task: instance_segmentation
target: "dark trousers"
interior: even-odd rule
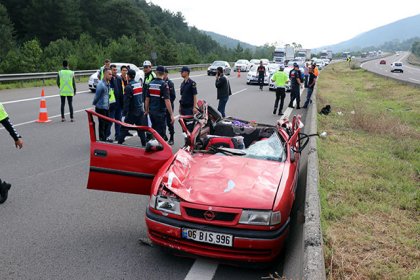
[[[109,114],[110,118],[121,121],[122,117],[122,108],[116,103],[114,103],[110,105]],[[121,126],[120,124],[114,123],[115,131],[115,139],[118,139],[119,137]],[[111,128],[113,123],[110,123],[108,127],[107,126],[107,131],[106,136],[109,138],[111,134]]]
[[[106,133],[109,122],[101,118],[98,118],[99,124],[99,131],[98,129],[99,139],[101,141],[106,141]],[[102,109],[95,107],[95,112],[104,116],[109,117],[109,110],[107,109]]]
[[[146,117],[142,111],[141,114],[136,116],[128,114],[125,119],[124,122],[128,124],[131,124],[139,126],[147,126],[147,121]],[[121,126],[120,132],[118,138],[118,143],[120,144],[124,143],[125,139],[125,138],[129,133],[129,129],[123,126],[122,128]],[[137,133],[140,139],[142,145],[145,146],[146,144],[146,136],[144,131],[137,131]]]
[[[304,75],[304,87],[307,88],[308,86],[309,75]]]
[[[276,89],[276,97],[274,105],[274,112],[279,108],[279,113],[282,113],[284,103],[285,95],[285,88],[279,87],[277,88]],[[277,106],[280,100],[280,107]]]
[[[174,128],[174,124],[171,123],[171,120],[170,115],[168,110],[166,110],[166,124],[168,128],[170,136],[173,137],[174,133],[175,133]],[[174,104],[175,103],[171,102],[172,112],[174,111]],[[166,132],[165,133],[166,135]]]
[[[289,105],[289,107],[293,107],[293,103],[296,98],[297,107],[300,107],[300,88],[299,86],[293,87],[295,86],[292,86],[291,93],[291,99]]]
[[[60,96],[61,102],[61,116],[63,120],[64,118],[64,113],[65,103],[66,97],[68,102],[70,114],[70,118],[73,119],[73,109],[72,102],[73,96],[64,96]]]
[[[164,112],[150,112],[149,114],[152,124],[152,128],[158,132],[161,137],[165,139],[166,137],[165,133],[166,131],[166,124],[165,119],[166,113]]]
[[[227,97],[219,99],[219,102],[217,110],[220,112],[223,118],[225,117],[225,108],[228,101],[229,97]]]
[[[311,97],[313,92],[313,88],[307,88],[307,92],[306,99],[305,103],[303,107],[307,107],[312,101],[311,102]]]
[[[262,74],[259,74],[258,79],[258,83],[260,87],[260,89],[262,89],[264,84],[264,74],[260,75]]]

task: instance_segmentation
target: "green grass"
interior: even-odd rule
[[[318,111],[327,104],[331,104],[332,112],[329,116],[318,115],[318,131],[328,131],[329,138],[318,141],[320,168],[320,189],[322,212],[322,224],[325,248],[327,275],[329,279],[419,279],[420,269],[420,128],[420,89],[389,79],[382,78],[357,67],[351,67],[346,63],[339,63],[326,68],[321,74],[318,85]]]
[[[0,90],[10,89],[23,88],[43,87],[48,86],[55,86],[56,84],[56,80],[55,78],[53,79],[45,79],[44,81],[40,80],[17,81],[9,82],[0,82]],[[88,77],[76,77],[76,83],[81,83],[88,82]]]

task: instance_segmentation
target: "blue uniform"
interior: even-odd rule
[[[189,78],[186,82],[185,80],[181,83],[180,92],[181,96],[180,103],[180,111],[181,115],[193,115],[194,97],[194,95],[197,95],[197,89],[196,82],[195,82]]]
[[[170,100],[169,89],[168,85],[165,81],[160,78],[156,78],[150,82],[146,90],[146,97],[149,98],[149,114],[152,124],[152,128],[155,130],[164,138],[167,136],[165,134],[166,128],[165,118],[166,114],[166,105],[165,100]]]

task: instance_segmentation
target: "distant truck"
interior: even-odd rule
[[[286,61],[293,60],[295,57],[294,47],[289,45],[286,45],[285,48],[285,59]]]
[[[273,54],[273,61],[276,63],[280,64],[284,64],[285,61],[286,51],[284,47],[276,47]]]
[[[311,58],[311,49],[301,49],[297,50],[295,57],[296,59],[305,60],[310,60]]]
[[[333,57],[332,51],[330,50],[322,50],[320,54],[320,59],[329,59],[331,61]]]

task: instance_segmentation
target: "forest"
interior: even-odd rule
[[[72,70],[85,70],[96,69],[103,64],[104,59],[108,58],[112,61],[131,62],[141,67],[143,60],[151,60],[154,65],[172,65],[210,63],[215,60],[235,61],[240,58],[272,57],[273,47],[268,45],[258,47],[253,51],[238,44],[235,48],[223,47],[203,32],[194,27],[190,27],[181,13],[173,13],[158,6],[142,0],[91,0],[87,1],[75,0],[0,0],[0,65],[0,73],[50,72],[61,69],[63,59],[67,59]]]

